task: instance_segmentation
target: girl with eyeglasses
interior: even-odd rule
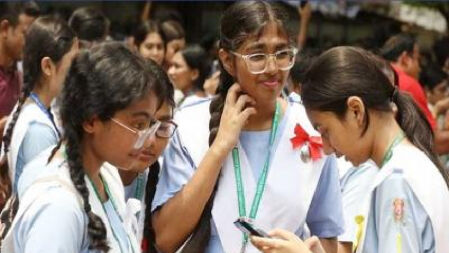
[[[46,150],[29,164],[23,174],[18,186],[20,204],[12,226],[2,243],[2,252],[107,252],[136,253],[141,251],[131,227],[124,221],[125,205],[123,197],[123,185],[115,183],[121,179],[113,176],[118,172],[113,168],[107,172],[106,162],[117,168],[131,169],[133,164],[138,164],[142,148],[148,146],[161,123],[155,119],[155,113],[160,102],[157,96],[156,84],[160,81],[155,70],[155,62],[146,63],[144,59],[134,54],[121,43],[112,42],[96,45],[80,52],[73,62],[65,82],[61,100],[61,116],[65,138],[60,146]]]
[[[239,1],[226,10],[221,21],[220,49],[219,54],[221,65],[221,81],[218,94],[214,99],[184,108],[175,114],[175,121],[178,125],[177,133],[173,136],[165,153],[163,166],[152,208],[157,247],[162,252],[174,252],[182,247],[181,252],[258,252],[248,241],[248,237],[236,228],[233,223],[239,218],[249,220],[265,230],[281,227],[302,236],[309,232],[320,237],[328,252],[336,252],[336,238],[343,230],[342,206],[335,157],[324,155],[321,150],[319,136],[308,120],[303,108],[299,103],[289,102],[279,97],[295,59],[296,50],[285,22],[289,19],[277,3],[258,1]]]
[[[158,160],[167,145],[169,140],[173,135],[177,127],[173,120],[173,115],[175,106],[174,97],[174,88],[165,72],[159,67],[149,64],[150,69],[152,70],[155,76],[159,80],[155,85],[155,89],[161,102],[155,114],[155,119],[161,123],[155,133],[154,140],[145,144],[137,155],[138,159],[129,170],[123,170],[119,169],[120,176],[125,187],[124,191],[125,199],[129,206],[134,206],[134,211],[128,214],[134,225],[133,231],[137,236],[138,242],[141,242],[142,253],[156,252],[155,243],[154,244],[155,237],[151,219],[151,207],[146,206],[153,201],[160,170],[160,163]]]
[[[367,191],[368,195],[360,204],[360,211],[354,219],[358,228],[353,246],[353,252],[361,253],[374,252],[410,253],[427,252],[449,252],[449,219],[447,215],[449,204],[448,174],[433,150],[433,136],[431,127],[424,114],[409,95],[399,91],[366,50],[350,47],[336,47],[327,51],[317,58],[307,73],[302,88],[302,99],[308,115],[313,125],[322,135],[324,148],[331,152],[341,153],[356,166],[370,159],[378,166],[378,172],[373,177]],[[274,238],[253,238],[253,242],[263,253],[297,253],[324,252],[316,238],[303,242],[294,235],[284,230],[277,230],[271,233]]]

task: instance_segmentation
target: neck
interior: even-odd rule
[[[87,143],[86,139],[84,139],[81,145],[82,151],[82,157],[83,165],[85,172],[93,183],[99,194],[102,201],[103,202],[107,200],[107,196],[104,187],[103,183],[100,176],[100,169],[104,161],[99,158],[96,153],[92,148],[92,146]]]
[[[376,164],[380,169],[386,155],[395,139],[402,130],[392,115],[389,115],[389,118],[384,121],[378,122],[381,124],[372,125],[376,129],[374,137],[373,135],[374,142],[372,152],[370,157]]]
[[[280,107],[281,115],[285,111],[286,103],[283,99],[279,98],[278,97],[277,101],[271,101],[267,103],[260,103],[259,101],[255,107],[257,113],[251,116],[248,121],[244,127],[244,130],[254,131],[258,131],[270,129],[275,111],[276,102],[280,102]]]
[[[56,95],[51,94],[50,89],[49,91],[48,85],[36,85],[38,86],[33,89],[34,94],[35,92],[39,98],[39,99],[48,109],[50,106],[52,101],[55,96]]]
[[[8,55],[6,50],[4,44],[0,43],[0,66],[4,67],[5,68],[9,68],[13,66],[14,62],[14,60],[9,56]]]
[[[129,185],[137,178],[138,174],[138,173],[133,171],[129,171],[121,170],[119,169],[118,171],[122,180],[122,184],[123,182],[124,186],[127,186]]]

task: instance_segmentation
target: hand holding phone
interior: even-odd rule
[[[257,236],[259,237],[270,238],[270,237],[266,232],[245,220],[246,219],[240,218],[233,223],[236,225],[237,229],[238,228],[244,233],[248,235]]]

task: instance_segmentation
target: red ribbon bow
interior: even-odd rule
[[[313,161],[320,159],[321,157],[322,140],[321,137],[317,136],[309,136],[309,134],[298,124],[297,124],[294,129],[295,137],[291,138],[290,140],[294,149],[306,144],[308,145],[309,151],[310,156]]]

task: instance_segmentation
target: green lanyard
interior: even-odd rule
[[[117,207],[114,200],[112,195],[109,190],[109,188],[107,184],[100,175],[100,178],[104,186],[107,195],[111,201],[113,207],[115,212],[117,213],[121,222],[123,223],[122,217],[118,214]],[[98,190],[96,186],[90,178],[91,177],[88,177],[94,189],[96,195],[99,200],[109,222],[110,224],[109,216],[108,218],[107,212],[103,204]],[[113,235],[119,246],[121,252],[127,252],[123,250],[123,249],[118,238],[111,225],[111,230]],[[131,241],[128,234],[127,235],[128,239],[128,243],[129,243],[133,252],[134,252],[134,249],[131,243]]]
[[[256,217],[261,199],[263,194],[266,182],[272,151],[272,147],[274,143],[279,123],[280,113],[280,105],[277,101],[271,127],[269,143],[268,151],[262,172],[258,179],[256,191],[252,204],[249,216],[249,219],[252,220]],[[246,218],[246,212],[244,190],[241,173],[241,168],[238,148],[236,146],[232,151],[235,178],[236,180],[237,195],[238,199],[239,216],[242,218]],[[248,236],[244,235],[243,241],[243,245],[242,250],[244,251],[246,245],[248,241]]]
[[[134,198],[138,200],[142,200],[142,199],[144,192],[144,173],[140,173],[137,178],[137,182],[136,189],[134,196]]]
[[[405,135],[403,131],[400,131],[395,137],[394,139],[388,148],[384,156],[381,164],[380,167],[381,168],[390,160],[393,154],[393,148],[399,144],[405,137]]]

